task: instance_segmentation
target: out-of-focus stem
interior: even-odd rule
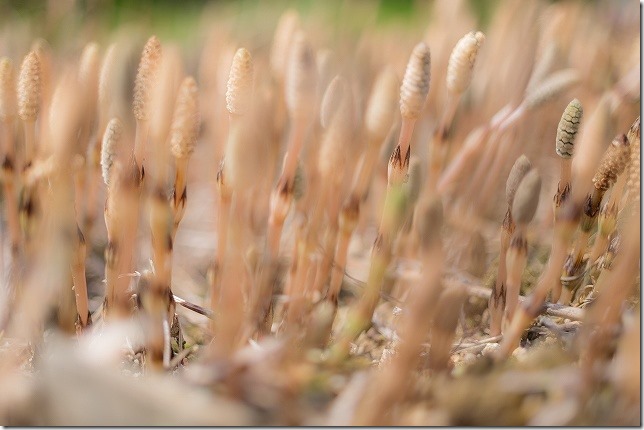
[[[515,227],[511,217],[511,212],[509,207],[503,222],[500,235],[501,237],[500,243],[499,264],[495,284],[488,302],[488,307],[490,315],[490,336],[496,336],[501,334],[503,315],[506,304],[507,293],[506,288],[507,265],[506,264],[507,252],[512,234]]]
[[[293,185],[298,158],[303,144],[305,134],[308,127],[307,121],[295,121],[292,131],[289,136],[288,149],[285,157],[281,176],[272,192],[271,196],[269,222],[267,236],[267,249],[271,258],[277,258],[279,252],[281,235],[284,221],[290,208],[293,198]]]
[[[520,293],[521,278],[527,262],[527,242],[522,228],[518,228],[514,234],[509,248],[507,252],[507,281],[506,300],[505,319],[510,322],[514,315],[517,306]]]
[[[136,120],[136,127],[134,148],[134,157],[141,173],[141,177],[144,178],[144,167],[145,155],[149,132],[150,125],[148,120]]]
[[[71,271],[74,283],[74,290],[81,331],[91,324],[91,317],[89,311],[87,284],[85,276],[85,264],[86,246],[85,239],[80,229],[76,227],[77,236],[74,242],[74,251],[72,257]]]
[[[438,181],[447,157],[448,148],[446,146],[446,138],[449,131],[452,126],[453,121],[461,96],[460,95],[449,95],[444,113],[431,141],[430,148],[430,153],[428,171],[425,192],[431,191],[437,191]]]
[[[18,256],[20,248],[20,229],[17,197],[15,192],[16,182],[16,161],[12,128],[10,122],[5,122],[2,124],[3,134],[4,158],[2,167],[3,173],[3,189],[5,205],[5,211],[9,232],[9,236],[11,247],[11,252],[14,259]]]

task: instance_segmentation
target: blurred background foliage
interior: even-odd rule
[[[288,7],[294,7],[304,17],[312,13],[318,13],[323,5],[325,13],[341,15],[346,2],[368,4],[371,9],[375,3],[377,11],[376,22],[383,25],[400,23],[411,24],[425,22],[429,16],[422,16],[419,11],[430,11],[432,1],[418,0],[332,0],[321,2],[317,0],[263,1],[259,0],[218,0],[206,2],[199,0],[61,0],[36,1],[14,0],[5,0],[0,3],[0,21],[28,20],[37,24],[42,32],[41,36],[48,39],[54,38],[62,31],[66,32],[88,20],[100,22],[108,30],[134,23],[148,25],[161,34],[179,38],[195,25],[202,10],[212,8],[222,13],[230,13],[235,18],[253,16],[253,12],[261,10],[263,14],[267,9],[282,10]],[[488,20],[499,0],[469,0],[482,25]],[[363,26],[364,20],[371,17],[352,14],[350,18],[353,26]],[[73,9],[82,13],[76,14],[69,13]]]
[[[55,45],[57,40],[64,40],[71,33],[92,31],[96,34],[81,34],[99,40],[115,29],[129,26],[144,31],[153,31],[162,38],[170,38],[182,44],[189,43],[194,34],[195,27],[204,23],[202,12],[209,11],[220,17],[224,14],[232,26],[246,26],[250,21],[257,33],[271,29],[282,10],[291,7],[296,9],[304,19],[315,14],[325,14],[335,26],[349,31],[363,29],[366,25],[399,26],[406,30],[424,28],[431,17],[432,7],[436,0],[273,0],[269,1],[255,0],[135,0],[40,0],[36,1],[14,0],[2,0],[0,4],[0,24],[21,23],[31,26],[30,30]],[[500,0],[468,0],[478,22],[478,28],[485,30]],[[630,0],[611,0],[617,9]],[[579,0],[588,3],[607,3],[600,0]],[[3,25],[4,31],[10,31],[11,26]],[[363,8],[366,13],[355,13]],[[101,24],[93,26],[87,23]]]

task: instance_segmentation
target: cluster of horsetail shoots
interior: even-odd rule
[[[350,344],[369,324],[380,295],[383,279],[392,257],[392,245],[403,219],[406,203],[406,195],[403,185],[406,181],[409,167],[410,145],[414,125],[423,107],[429,90],[430,78],[430,53],[426,44],[420,43],[413,50],[401,85],[400,96],[400,110],[402,118],[402,126],[397,144],[391,155],[388,166],[388,183],[378,235],[372,251],[370,268],[365,290],[359,301],[350,311],[347,322],[332,348],[332,355],[335,360],[345,357],[349,351]]]
[[[529,297],[519,306],[503,337],[500,347],[495,353],[496,359],[505,359],[518,345],[522,333],[539,313],[547,297],[548,293],[556,289],[561,280],[561,272],[569,255],[568,248],[572,238],[578,226],[583,230],[584,220],[584,210],[590,205],[583,203],[592,201],[592,194],[584,195],[591,187],[586,184],[592,184],[592,172],[600,166],[602,140],[607,138],[611,120],[607,99],[602,97],[587,121],[587,125],[582,131],[580,142],[573,161],[572,183],[571,192],[565,203],[554,218],[554,232],[552,248],[547,262]],[[576,241],[586,243],[588,237],[581,232]],[[598,168],[597,172],[602,172],[602,167]]]
[[[397,101],[399,85],[395,76],[391,70],[385,69],[376,79],[367,107],[365,118],[365,126],[368,141],[361,156],[354,174],[351,191],[341,207],[339,218],[339,234],[335,251],[335,262],[336,266],[332,273],[327,296],[328,300],[336,307],[347,260],[347,253],[350,240],[357,225],[361,206],[366,196],[379,149],[386,137],[393,124],[395,111],[393,107]]]

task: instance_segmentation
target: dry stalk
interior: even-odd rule
[[[508,208],[501,227],[500,238],[499,265],[496,278],[488,304],[490,316],[490,336],[496,336],[500,334],[503,320],[503,315],[506,305],[506,282],[507,270],[506,261],[507,251],[510,245],[510,241],[514,233],[516,226],[512,216],[512,206],[516,192],[522,180],[532,167],[531,163],[524,154],[516,160],[508,177],[506,184],[506,199],[508,204]]]

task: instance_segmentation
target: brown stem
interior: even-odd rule
[[[134,157],[141,173],[144,171],[144,167],[145,155],[149,132],[150,125],[148,120],[136,120],[136,127],[134,148]]]
[[[311,293],[314,296],[321,297],[323,288],[328,278],[334,258],[335,248],[338,232],[338,213],[339,211],[337,199],[330,199],[328,203],[328,215],[329,223],[325,232],[323,245],[322,258],[318,265],[313,286]]]
[[[501,127],[511,118],[513,118],[518,108],[514,110],[507,105],[497,113],[492,119],[489,124],[488,138],[482,157],[465,193],[465,197],[468,201],[477,200],[480,194],[480,190],[490,172],[491,164],[495,161],[497,153],[499,152],[500,139],[503,135],[506,129]],[[510,120],[512,123],[514,120]]]
[[[330,301],[334,308],[334,312],[337,308],[339,295],[346,267],[348,248],[353,231],[352,229],[341,229],[335,251],[335,266],[333,269],[329,289],[327,295],[327,300]]]
[[[225,263],[226,251],[228,244],[228,234],[231,205],[231,197],[224,193],[220,193],[219,198],[219,209],[218,213],[217,248],[215,256],[213,284],[211,290],[211,307],[214,311],[219,305],[219,300],[221,299],[222,277],[222,273]]]
[[[441,196],[448,191],[451,185],[458,181],[474,156],[475,157],[483,149],[486,141],[490,134],[490,127],[486,125],[473,131],[468,138],[463,148],[457,154],[448,166],[438,181],[436,189]]]
[[[404,193],[402,185],[392,184],[387,191],[378,236],[372,252],[370,269],[365,290],[355,306],[350,311],[344,326],[336,342],[331,349],[331,361],[336,362],[343,360],[349,352],[350,343],[370,324],[372,316],[378,302],[384,277],[392,257],[392,244],[402,217],[402,197]]]
[[[512,139],[508,136],[499,135],[500,142],[496,151],[493,157],[492,166],[483,179],[483,181],[479,183],[479,188],[476,196],[477,205],[484,210],[488,208],[492,199],[493,194],[498,187],[499,179],[503,170],[503,166],[508,164],[508,161],[513,158],[512,147]]]
[[[499,258],[499,265],[497,273],[497,277],[488,303],[488,307],[490,315],[490,335],[495,336],[500,335],[502,326],[503,316],[505,310],[507,293],[506,288],[506,284],[507,268],[506,264],[507,252],[509,246],[512,233],[514,229],[514,225],[509,207],[501,229],[501,234]]]
[[[5,208],[11,246],[11,251],[13,258],[17,257],[19,253],[21,239],[17,198],[15,194],[15,172],[12,161],[6,157],[4,170],[5,178],[3,185],[4,198],[5,202]]]
[[[24,121],[24,136],[25,140],[24,165],[25,168],[31,165],[34,159],[36,150],[35,135],[35,123],[32,121]]]
[[[289,136],[289,140],[287,144],[288,149],[285,155],[284,164],[282,172],[282,176],[290,181],[294,178],[298,160],[304,141],[305,134],[308,128],[306,121],[296,121]]]
[[[412,137],[416,121],[415,119],[407,118],[403,118],[402,120],[400,133],[398,141],[398,145],[400,148],[400,152],[403,157],[409,152]]]
[[[106,278],[107,282],[106,299],[106,316],[125,317],[129,316],[131,312],[131,295],[129,287],[134,266],[134,256],[140,209],[140,199],[141,185],[140,170],[132,155],[124,170],[116,188],[109,190],[106,214],[109,242],[106,251]]]
[[[188,162],[188,158],[176,158],[176,167],[175,180],[172,197],[173,217],[173,225],[172,238],[174,239],[181,220],[182,220],[187,202],[187,192],[186,179]]]
[[[459,95],[455,96],[449,95],[446,107],[438,127],[437,128],[430,143],[430,150],[428,172],[425,191],[436,191],[440,175],[447,155],[446,140],[447,134],[450,130],[461,96]]]
[[[378,151],[376,149],[372,149],[363,153],[358,163],[358,172],[355,177],[352,187],[352,193],[359,197],[361,201],[367,192],[368,188],[372,181],[372,175],[378,155]]]
[[[560,172],[560,181],[559,183],[562,188],[567,184],[571,184],[571,173],[572,159],[564,159],[562,158],[560,162],[561,171]]]
[[[524,232],[525,226],[518,226],[516,231],[513,236],[510,246],[507,252],[507,269],[508,267],[507,278],[506,302],[505,317],[506,321],[512,321],[519,300],[520,292],[521,278],[527,262],[527,243]]]
[[[408,310],[400,321],[399,333],[403,337],[391,362],[374,377],[372,389],[365,392],[365,398],[358,409],[354,425],[379,425],[383,423],[385,411],[391,410],[392,405],[404,398],[408,387],[407,382],[411,374],[418,364],[423,343],[427,335],[427,329],[436,314],[438,299],[442,290],[440,282],[443,256],[440,247],[436,247],[423,255],[426,277],[421,288],[414,288],[410,294]]]
[[[87,289],[85,265],[86,245],[84,236],[77,226],[77,238],[74,242],[74,250],[71,268],[74,287],[77,311],[80,319],[81,330],[88,326],[91,322],[89,314],[88,292]]]

